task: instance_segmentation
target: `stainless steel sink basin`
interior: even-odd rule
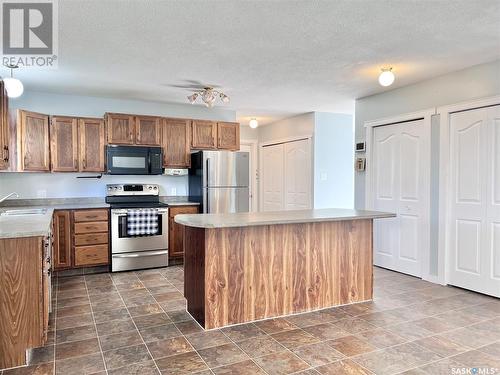
[[[38,208],[34,209],[15,209],[5,210],[0,213],[0,216],[15,216],[36,215],[43,215],[47,212],[47,208]]]

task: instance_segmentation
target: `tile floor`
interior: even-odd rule
[[[3,371],[0,375],[29,374],[139,374],[143,375],[154,374],[311,374],[453,374],[452,369],[479,367],[500,369],[500,300],[452,287],[444,287],[375,267],[375,297],[373,302],[328,309],[316,312],[269,320],[218,330],[204,332],[186,312],[183,296],[183,272],[181,266],[161,269],[137,272],[66,277],[55,280],[53,301],[55,309],[51,322],[50,339],[46,346],[32,351],[29,366]]]

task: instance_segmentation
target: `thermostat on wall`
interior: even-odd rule
[[[358,152],[365,152],[365,150],[366,142],[358,142],[357,144],[356,142],[355,151]]]

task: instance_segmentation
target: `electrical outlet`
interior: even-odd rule
[[[170,195],[172,196],[176,196],[177,194],[177,189],[175,188],[170,188]]]
[[[36,192],[37,198],[46,198],[47,196],[47,191],[43,189],[44,190],[37,190]]]
[[[321,173],[320,174],[320,180],[322,181],[326,181],[327,179],[327,173],[323,172]]]

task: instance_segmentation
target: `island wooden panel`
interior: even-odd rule
[[[26,363],[25,353],[26,349],[40,346],[44,344],[44,310],[42,287],[42,237],[30,237],[28,238],[0,239],[0,246],[0,368],[20,366]]]
[[[372,219],[311,223],[211,229],[185,228],[185,294],[188,301],[188,310],[206,329],[313,310],[372,299]],[[201,273],[204,287],[200,286]],[[205,302],[200,305],[201,294]]]

